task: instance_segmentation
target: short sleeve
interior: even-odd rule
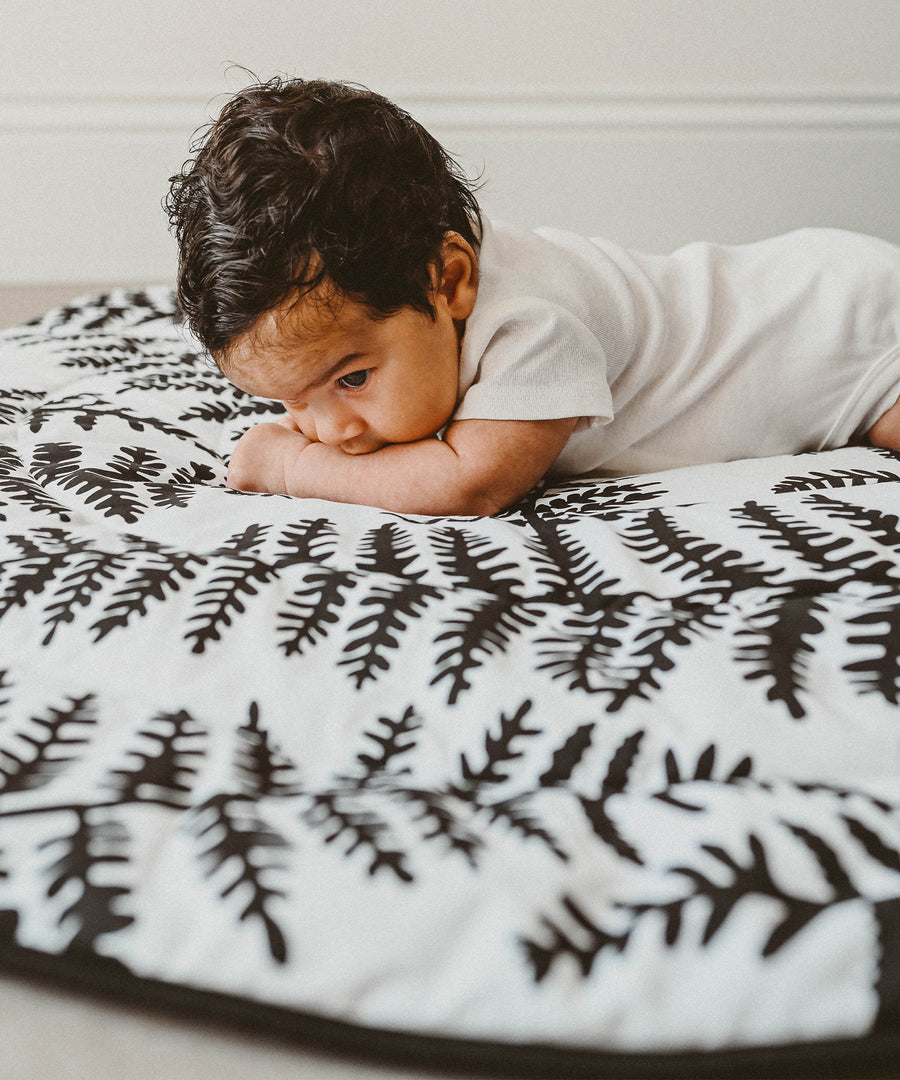
[[[469,321],[462,342],[460,360],[460,396],[454,419],[491,419],[536,420],[578,416],[603,424],[613,418],[612,400],[607,378],[607,360],[602,346],[590,329],[567,309],[541,298],[509,298],[493,304],[487,312],[475,311]]]

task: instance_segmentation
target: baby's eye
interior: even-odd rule
[[[340,385],[346,388],[354,389],[361,388],[368,380],[371,369],[364,369],[345,375],[337,380]]]

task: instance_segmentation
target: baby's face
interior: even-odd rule
[[[248,332],[236,340],[222,361],[222,369],[231,382],[253,395],[280,400],[299,431],[309,439],[338,447],[350,454],[369,453],[391,443],[411,442],[433,435],[446,424],[455,408],[458,388],[459,332],[446,304],[438,302],[436,319],[408,307],[382,320],[374,319],[364,305],[346,299],[333,307],[308,298],[264,314]]]

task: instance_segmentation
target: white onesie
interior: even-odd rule
[[[485,220],[476,305],[467,323],[461,346],[459,399],[454,419],[548,419],[575,416],[582,418],[551,471],[561,475],[647,472],[684,465],[837,447],[866,431],[900,394],[900,248],[878,239],[832,229],[807,229],[741,247],[693,243],[667,256],[642,255],[605,241],[556,230],[522,230]]]

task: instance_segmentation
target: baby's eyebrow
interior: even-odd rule
[[[363,358],[364,354],[359,352],[355,352],[346,355],[334,364],[329,367],[319,378],[310,383],[305,387],[306,391],[317,389],[331,381],[337,372],[347,365]]]

